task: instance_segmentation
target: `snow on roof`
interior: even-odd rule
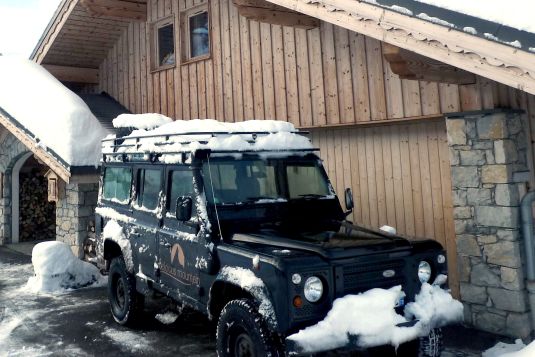
[[[71,166],[98,166],[101,155],[101,139],[107,135],[108,131],[102,127],[83,100],[67,88],[42,67],[32,61],[0,56],[0,107],[10,115],[39,141],[40,145],[51,149],[58,156]]]
[[[169,153],[174,152],[193,152],[200,149],[208,149],[222,151],[251,151],[274,150],[308,150],[313,148],[309,139],[299,134],[293,124],[284,121],[264,120],[254,120],[232,123],[222,122],[211,119],[196,119],[194,120],[179,120],[164,124],[152,130],[135,130],[129,135],[125,137],[124,147],[119,148],[117,152]],[[137,119],[136,127],[150,127],[152,123],[161,119],[159,114],[142,114],[128,116],[129,127]],[[242,134],[254,132],[266,133],[263,135],[259,135],[253,143],[251,134]],[[165,135],[174,135],[177,134],[184,134],[166,140]],[[144,139],[137,142],[137,137]],[[166,145],[160,145],[164,140]],[[106,150],[106,144],[112,142],[106,142],[104,146]],[[124,124],[120,120],[118,124]],[[190,135],[199,133],[202,135]],[[138,146],[127,146],[137,144]]]
[[[416,0],[416,1],[432,5],[461,13],[483,19],[529,32],[535,33],[535,23],[533,20],[533,15],[535,11],[535,3],[531,1],[521,0],[481,0],[477,1],[457,0]]]
[[[523,0],[513,0],[509,1],[497,0],[477,0],[473,1],[459,0],[362,0],[368,3],[383,7],[400,13],[464,32],[493,41],[531,52],[535,52],[535,23],[532,19],[532,15],[535,10],[535,3]]]

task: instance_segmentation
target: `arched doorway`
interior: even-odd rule
[[[55,239],[55,227],[56,223],[55,210],[55,203],[48,202],[47,191],[47,182],[44,175],[48,169],[46,166],[40,163],[33,157],[32,153],[26,153],[14,164],[12,175],[12,243],[27,242],[39,240],[44,240]]]

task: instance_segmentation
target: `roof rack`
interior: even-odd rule
[[[263,136],[280,133],[280,131],[237,131],[233,132],[187,132],[172,134],[159,134],[136,136],[124,136],[105,139],[101,141],[104,143],[111,143],[113,144],[104,146],[112,151],[103,151],[103,158],[105,162],[106,155],[140,155],[149,154],[148,152],[139,150],[142,144],[144,139],[162,139],[159,141],[151,141],[151,145],[162,147],[175,144],[179,144],[186,145],[196,143],[206,145],[208,142],[207,135],[211,138],[223,136],[236,135],[250,135],[251,137],[247,142],[254,144],[259,136]],[[297,149],[293,148],[283,149],[285,148],[278,149],[240,150],[234,149],[224,150],[220,149],[212,150],[203,147],[202,151],[208,151],[212,153],[242,153],[250,151],[259,152],[311,152],[320,150],[316,148],[309,148]],[[187,151],[167,151],[163,150],[152,153],[155,156],[181,154]],[[290,131],[289,133],[300,135],[308,135],[309,131]],[[122,148],[127,149],[127,151],[118,151]],[[197,141],[194,137],[199,137]]]

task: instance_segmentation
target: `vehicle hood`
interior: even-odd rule
[[[277,255],[291,254],[300,252],[313,253],[327,259],[340,259],[385,252],[389,253],[406,251],[412,249],[414,243],[403,237],[369,229],[344,222],[337,231],[328,231],[316,233],[283,232],[275,230],[264,230],[256,232],[240,233],[234,234],[232,238],[233,242],[254,246],[254,248],[273,252]],[[441,245],[430,243],[440,249]]]

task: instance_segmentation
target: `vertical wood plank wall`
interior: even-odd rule
[[[339,197],[343,201],[345,187],[352,187],[356,209],[351,218],[356,222],[375,228],[386,224],[396,228],[398,232],[409,236],[433,238],[447,248],[451,282],[457,282],[456,250],[452,203],[449,153],[444,120],[427,120],[409,124],[395,124],[378,127],[358,127],[339,129],[324,128],[311,130],[311,137],[316,147],[320,147],[320,155]],[[458,287],[453,283],[452,289],[456,292]]]
[[[266,24],[248,20],[238,15],[237,10],[229,0],[210,1],[211,19],[212,54],[210,59],[151,73],[150,62],[150,23],[174,14],[176,25],[181,10],[202,3],[207,0],[149,0],[148,23],[131,23],[100,66],[100,88],[106,91],[134,112],[159,112],[177,119],[208,118],[230,121],[238,121],[251,118],[287,120],[301,127],[319,126],[401,118],[461,111],[493,108],[502,101],[506,87],[482,78],[474,85],[463,86],[404,80],[393,74],[382,56],[382,42],[322,22],[320,28],[308,30]],[[176,30],[176,49],[180,51],[179,31]]]

